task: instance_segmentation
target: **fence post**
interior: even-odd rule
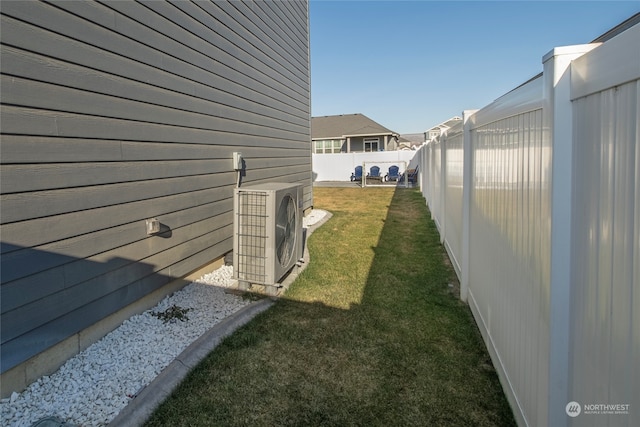
[[[564,426],[569,424],[569,418],[566,412],[566,405],[572,400],[569,394],[569,365],[571,310],[571,291],[570,286],[572,182],[573,146],[573,119],[572,115],[570,69],[571,61],[592,49],[595,45],[578,45],[555,48],[542,58],[544,68],[543,79],[543,130],[547,133],[543,138],[543,144],[551,149],[551,205],[549,303],[549,323],[548,406],[547,425]]]

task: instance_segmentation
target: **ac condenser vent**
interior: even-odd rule
[[[278,281],[291,269],[302,256],[302,219],[301,214],[302,188],[301,184],[279,183],[267,183],[258,185],[236,188],[234,196],[234,276],[244,288],[249,284],[257,284],[271,286],[277,286]]]

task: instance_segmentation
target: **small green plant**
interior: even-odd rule
[[[189,320],[186,314],[192,309],[190,308],[183,308],[174,304],[162,312],[158,312],[152,311],[151,314],[161,320],[165,323],[171,322],[175,324],[176,320],[185,321]]]

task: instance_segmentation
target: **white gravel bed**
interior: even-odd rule
[[[316,209],[312,209],[303,219],[303,227],[307,228],[308,227],[315,224],[320,221],[326,216],[327,212],[323,210]]]
[[[27,426],[44,417],[51,416],[82,426],[99,426],[108,424],[143,387],[147,385],[189,345],[214,325],[251,302],[236,295],[225,293],[225,289],[233,284],[231,267],[223,266],[162,300],[156,307],[126,320],[122,325],[88,348],[67,361],[60,369],[51,375],[41,377],[21,393],[13,393],[11,397],[0,401],[0,426]],[[176,319],[172,322],[164,322],[151,312],[163,312],[174,305],[188,310],[186,321]]]
[[[227,293],[224,289],[236,284],[232,277],[233,267],[223,266],[162,300],[156,307],[128,319],[119,327],[88,348],[67,361],[60,369],[51,375],[41,377],[20,393],[14,392],[11,397],[0,400],[0,426],[27,427],[42,418],[52,416],[80,426],[105,426],[147,385],[187,347],[215,324],[251,302],[239,296]],[[176,320],[165,322],[151,313],[160,313],[174,306],[189,310],[186,314],[188,321]],[[327,212],[313,209],[303,220],[303,226],[308,227],[323,219]]]

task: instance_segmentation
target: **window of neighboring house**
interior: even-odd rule
[[[318,140],[314,141],[314,153],[322,154],[327,153],[340,153],[342,148],[343,140],[339,139],[334,139],[330,140]]]
[[[371,152],[378,151],[379,149],[379,138],[364,138],[364,151],[367,152]]]

